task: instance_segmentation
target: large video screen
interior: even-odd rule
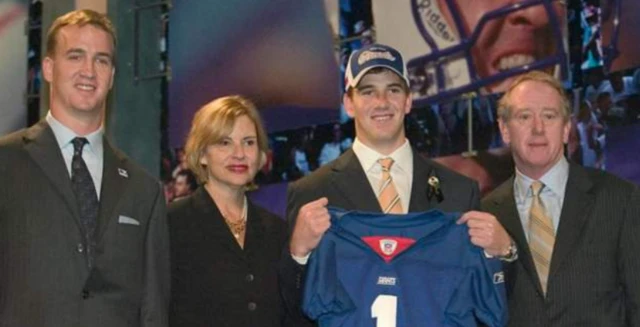
[[[176,1],[171,11],[169,35],[169,57],[171,65],[172,79],[169,85],[169,140],[171,147],[180,147],[184,142],[194,113],[203,105],[219,97],[234,94],[241,94],[253,100],[259,108],[269,131],[290,129],[311,124],[325,123],[337,119],[340,102],[338,64],[333,52],[333,38],[324,13],[325,7],[322,1],[279,1],[259,0],[255,1]]]
[[[396,47],[407,57],[414,101],[418,105],[436,103],[470,92],[485,94],[503,92],[515,76],[532,69],[546,70],[564,80],[568,75],[566,5],[565,1],[547,0],[505,1],[451,0],[424,0],[380,1],[372,0],[372,6],[377,41]]]

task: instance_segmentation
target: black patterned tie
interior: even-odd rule
[[[71,179],[74,193],[75,193],[81,217],[81,221],[85,230],[87,241],[91,242],[96,225],[99,205],[99,204],[93,180],[85,162],[82,156],[83,146],[88,143],[86,138],[77,137],[72,140],[74,148],[74,154],[72,160],[72,175]]]

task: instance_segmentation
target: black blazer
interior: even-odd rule
[[[173,203],[169,207],[172,279],[170,314],[170,325],[178,327],[199,326],[266,326],[281,326],[285,315],[279,293],[277,270],[278,262],[287,239],[286,224],[282,219],[248,201],[247,227],[244,250],[239,246],[225,222],[215,203],[204,187],[200,187],[193,195]]]
[[[309,202],[322,197],[328,197],[329,205],[351,210],[358,210],[376,212],[381,212],[381,208],[358,159],[351,148],[337,159],[315,171],[306,177],[290,184],[288,190],[287,215],[290,227],[293,228],[300,207]],[[418,154],[414,150],[413,157],[413,177],[409,208],[409,212],[418,212],[433,209],[438,209],[449,212],[462,212],[479,208],[479,188],[476,182]],[[280,270],[283,282],[283,294],[287,306],[292,314],[297,314],[296,320],[302,321],[300,308],[302,291],[304,284],[304,267],[296,263],[291,257],[287,249],[284,254]],[[439,180],[444,200],[440,201],[434,196],[427,197],[429,176],[436,176]],[[300,327],[310,322],[305,323],[299,322]]]
[[[515,203],[513,191],[513,177],[482,200],[482,208],[498,217],[501,223],[516,242],[519,250],[519,259],[513,263],[505,265],[505,273],[509,306],[510,326],[525,327],[552,326],[640,326],[639,308],[640,304],[640,196],[637,186],[604,172],[582,167],[576,164],[570,164],[568,181],[551,263],[547,297],[543,297],[532,258]]]
[[[54,134],[44,119],[36,125],[0,139],[0,327],[47,326],[167,326],[167,313],[169,297],[169,249],[164,196],[159,182],[104,140],[104,165],[96,239],[95,264],[93,269],[88,268],[80,216],[68,172]]]

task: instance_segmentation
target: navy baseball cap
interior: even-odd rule
[[[372,44],[361,48],[351,54],[348,61],[345,74],[345,91],[352,87],[356,87],[364,75],[373,68],[380,67],[389,69],[399,75],[405,82],[408,87],[410,83],[408,78],[406,66],[403,58],[399,51],[389,46],[378,44]]]

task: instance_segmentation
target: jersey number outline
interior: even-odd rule
[[[376,327],[396,327],[397,313],[397,296],[391,295],[381,294],[376,297],[371,306],[371,317],[376,319]]]

